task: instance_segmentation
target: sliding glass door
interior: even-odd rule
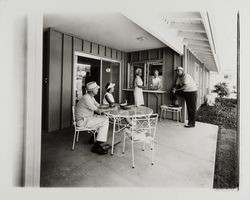
[[[102,100],[106,92],[105,85],[110,82],[115,83],[115,90],[113,94],[115,102],[120,102],[120,94],[121,90],[120,85],[121,77],[120,62],[113,60],[108,59],[90,55],[78,52],[76,52],[74,60],[73,87],[73,97],[72,102],[74,106],[85,92],[85,88],[87,83],[91,81],[95,81],[100,87],[100,92],[95,96],[96,100],[102,104]]]
[[[101,64],[100,60],[79,56],[77,58],[77,62],[76,79],[76,91],[75,96],[77,102],[82,96],[85,92],[85,88],[87,83],[91,81],[93,81],[97,82],[98,85],[100,85],[100,70]],[[100,98],[100,93],[98,93],[95,97],[98,102]]]
[[[116,103],[120,102],[120,63],[116,62],[109,61],[105,60],[102,60],[102,92],[102,98],[103,98],[106,92],[106,91],[105,87],[107,83],[111,83],[109,82],[115,83],[115,89],[113,95]]]

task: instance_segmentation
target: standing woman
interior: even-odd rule
[[[134,101],[136,106],[144,105],[143,92],[143,82],[141,78],[142,72],[143,71],[139,68],[137,68],[135,72],[136,73],[136,77],[134,81]]]
[[[156,70],[154,72],[154,77],[152,79],[152,89],[157,89],[158,90],[162,88],[162,82],[160,77],[159,76],[159,72],[160,71]]]

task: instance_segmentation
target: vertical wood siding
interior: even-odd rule
[[[55,130],[60,129],[61,119],[60,115],[61,113],[61,88],[62,66],[62,38],[63,34],[55,31],[52,31],[50,35],[50,58],[55,58],[50,60],[49,65],[49,78],[48,80],[49,88],[48,117],[48,125],[50,128],[50,130]]]
[[[56,131],[65,128],[71,127],[72,123],[72,115],[71,111],[72,101],[73,66],[74,52],[77,51],[108,58],[119,61],[121,61],[121,69],[124,73],[124,53],[120,51],[94,43],[85,40],[73,35],[67,33],[63,33],[53,29],[49,29],[45,34],[47,40],[49,41],[45,41],[44,60],[44,79],[48,78],[48,82],[46,85],[44,82],[43,120],[45,121],[42,128],[48,132]],[[121,82],[123,88],[123,83],[124,79],[122,78]]]
[[[72,98],[71,100],[72,84],[72,80],[71,76],[73,68],[72,67],[72,61],[73,57],[72,52],[72,37],[67,35],[64,35],[63,46],[63,51],[62,76],[62,94],[61,99],[62,97],[62,102],[61,107],[62,105],[61,112],[61,128],[65,128],[70,126],[71,125],[70,120],[71,122],[71,106]]]

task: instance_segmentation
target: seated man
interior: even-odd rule
[[[94,145],[92,149],[92,152],[99,154],[107,154],[107,150],[103,149],[101,145],[101,143],[107,142],[107,138],[109,123],[108,117],[104,116],[96,115],[94,115],[94,112],[100,113],[98,107],[100,106],[95,99],[94,96],[98,94],[99,87],[96,82],[89,82],[86,86],[86,92],[78,102],[76,106],[76,120],[77,126],[81,127],[85,127],[91,129],[97,130],[98,135],[97,135],[95,144]]]

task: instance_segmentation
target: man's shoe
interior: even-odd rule
[[[195,125],[189,124],[185,125],[184,126],[184,127],[189,128],[195,127]]]
[[[96,153],[100,155],[104,155],[108,153],[108,151],[104,149],[103,149],[101,145],[97,143],[95,143],[94,146],[93,146],[91,151],[94,153]]]

